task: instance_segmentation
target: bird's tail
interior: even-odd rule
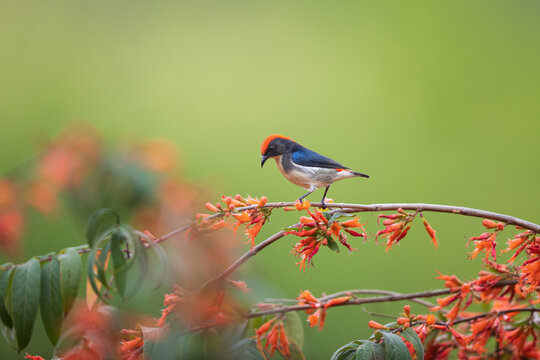
[[[356,172],[352,172],[354,175],[362,177],[369,178],[369,175],[364,174],[362,173]]]

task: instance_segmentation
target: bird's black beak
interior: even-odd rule
[[[262,155],[261,168],[263,167],[265,162],[266,162],[269,157],[264,155]]]

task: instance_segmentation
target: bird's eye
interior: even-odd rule
[[[273,146],[269,146],[267,150],[268,151],[273,151],[274,150]]]

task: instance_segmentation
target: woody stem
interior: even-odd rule
[[[333,306],[339,306],[358,305],[370,303],[393,302],[407,300],[414,300],[422,298],[427,298],[437,296],[446,295],[451,293],[451,289],[441,289],[437,290],[433,290],[406,294],[394,293],[392,295],[372,297],[362,298],[352,298],[345,302]],[[274,314],[281,314],[293,311],[301,311],[310,309],[314,309],[308,304],[303,305],[282,306],[262,311],[250,312],[245,315],[246,318],[251,318]],[[323,297],[319,299],[323,303],[334,298],[346,295],[352,293],[366,293],[370,290],[350,290]],[[499,287],[517,284],[517,281],[511,280],[506,281],[501,281],[493,285],[495,287]]]

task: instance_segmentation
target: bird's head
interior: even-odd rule
[[[292,152],[297,143],[289,139],[289,137],[274,134],[267,137],[264,141],[261,146],[261,153],[262,157],[261,166],[262,168],[267,159],[282,155],[288,152]]]

